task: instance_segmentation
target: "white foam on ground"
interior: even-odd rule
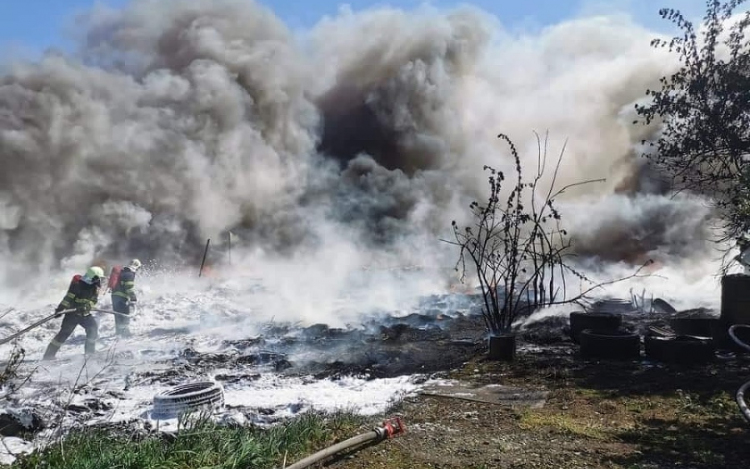
[[[142,377],[144,372],[165,373],[186,347],[203,354],[221,352],[223,341],[253,338],[262,334],[261,323],[273,320],[275,312],[288,313],[263,307],[274,291],[263,291],[255,278],[234,276],[229,280],[208,279],[176,274],[158,274],[139,278],[141,304],[130,326],[133,337],[126,339],[114,338],[114,316],[107,314],[95,314],[101,327],[97,355],[87,358],[83,356],[84,330],[79,327],[59,352],[55,361],[43,362],[41,358],[45,348],[59,328],[62,319],[56,319],[25,334],[15,342],[26,351],[26,360],[19,370],[19,377],[31,377],[16,390],[5,389],[12,397],[14,406],[36,407],[47,421],[63,417],[64,425],[130,422],[137,426],[149,424],[164,431],[177,429],[177,419],[156,420],[151,417],[154,396],[178,384],[212,379],[215,374],[252,375],[260,373],[260,377],[233,382],[224,386],[225,409],[218,414],[219,418],[263,424],[299,414],[308,410],[334,411],[345,410],[365,415],[373,415],[384,411],[397,400],[419,389],[416,378],[368,379],[353,377],[317,380],[312,377],[284,377],[266,368],[249,365],[238,365],[223,369],[221,362],[199,374],[188,376],[171,376],[167,382]],[[63,288],[39,287],[27,309],[14,309],[0,320],[0,337],[9,335],[50,314],[65,292],[65,282],[60,281]],[[351,312],[361,308],[361,296],[351,295],[321,309],[320,323],[335,316],[334,307]],[[84,406],[93,401],[104,403],[107,408],[88,416],[83,423],[75,410],[76,406]],[[401,297],[402,314],[410,313],[423,291]],[[14,345],[9,343],[0,346],[0,357],[8,357]],[[54,431],[49,429],[38,436],[36,443],[48,440]],[[100,298],[99,308],[112,308],[107,294]],[[9,309],[10,305],[0,305],[0,314]],[[315,317],[309,317],[303,325],[315,323]],[[295,356],[289,355],[288,359],[294,363]],[[302,349],[300,358],[307,357]]]
[[[225,388],[225,401],[227,405],[271,408],[298,404],[304,407],[312,407],[323,411],[354,410],[363,415],[373,415],[383,412],[400,397],[410,394],[421,387],[414,383],[414,377],[402,377],[386,379],[367,380],[353,377],[345,377],[335,380],[327,379],[311,382],[299,378],[282,380],[274,376],[263,376],[258,380],[248,384],[239,389],[232,387]]]
[[[80,327],[62,348],[55,362],[40,362],[44,349],[59,328],[60,319],[54,320],[22,336],[16,343],[26,351],[26,361],[19,370],[19,376],[31,378],[17,390],[3,389],[2,394],[10,394],[13,406],[37,407],[48,421],[61,415],[62,410],[70,405],[86,406],[87,400],[95,399],[111,406],[83,422],[70,409],[63,420],[66,424],[132,422],[136,425],[151,425],[167,432],[176,428],[176,420],[155,421],[150,415],[154,396],[177,384],[209,379],[220,373],[259,375],[225,384],[225,410],[221,418],[239,422],[270,423],[312,409],[331,411],[344,409],[366,415],[381,413],[394,401],[418,391],[422,386],[416,377],[367,380],[355,377],[317,380],[311,377],[284,377],[267,369],[244,365],[227,370],[219,362],[200,375],[171,376],[167,382],[138,377],[146,372],[165,373],[183,350],[191,348],[202,354],[221,352],[223,341],[258,337],[263,335],[262,324],[279,317],[292,318],[296,303],[285,304],[278,299],[268,300],[278,293],[252,276],[233,275],[227,280],[172,273],[139,276],[138,282],[141,304],[131,323],[132,338],[121,340],[114,338],[114,316],[106,314],[97,315],[100,325],[99,353],[88,361],[82,356],[84,332]],[[627,297],[631,290],[640,294],[642,288],[680,307],[717,306],[720,298],[718,279],[708,275],[688,277],[676,267],[664,266],[654,277],[638,279],[606,289],[600,293]],[[13,304],[14,309],[0,319],[0,337],[4,337],[51,313],[64,294],[68,278],[25,293],[29,301]],[[316,322],[344,324],[366,316],[368,305],[377,305],[377,298],[366,290],[357,295],[349,294],[318,304],[319,315],[307,311],[299,325],[310,325]],[[400,306],[393,314],[400,315],[415,311],[420,297],[438,292],[439,288],[411,288],[406,281],[397,302],[392,295],[387,303]],[[7,357],[14,345],[0,345],[0,357]],[[538,313],[560,315],[569,311],[561,307]],[[100,308],[111,308],[107,294],[100,299]],[[12,306],[0,304],[0,316]],[[50,431],[40,433],[39,439],[49,438]],[[19,443],[19,448],[28,448],[30,443]],[[307,358],[303,349],[297,359]],[[445,306],[455,312],[458,305]],[[294,364],[295,355],[288,358]]]
[[[31,443],[17,437],[2,437],[0,440],[0,464],[9,465],[13,463],[18,456],[25,453],[31,453],[34,449],[34,445]]]

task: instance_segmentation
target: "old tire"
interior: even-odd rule
[[[631,360],[640,358],[640,335],[618,330],[610,332],[596,332],[587,329],[581,332],[580,337],[580,349],[581,355],[585,358],[595,358],[621,360]]]
[[[488,357],[490,360],[503,361],[512,361],[515,359],[516,349],[516,335],[511,333],[512,334],[503,334],[490,336],[488,340],[489,344],[489,350]]]
[[[646,357],[652,360],[662,362],[666,361],[665,359],[667,344],[673,337],[668,337],[653,335],[646,335],[644,338],[644,350]]]
[[[580,343],[580,336],[582,331],[587,329],[595,332],[608,333],[613,333],[619,330],[622,323],[622,315],[618,313],[596,313],[574,312],[570,314],[570,333],[572,340],[576,343]]]
[[[685,317],[681,318],[671,318],[668,323],[677,335],[685,335],[705,337],[712,337],[713,331],[716,323],[718,323],[718,318],[704,318],[696,317],[688,318]]]
[[[210,409],[223,406],[224,401],[223,388],[219,383],[212,381],[205,381],[185,384],[176,386],[162,394],[154,395],[154,405],[152,417],[156,419],[174,418],[185,413],[199,410]]]
[[[670,304],[661,298],[657,298],[652,301],[652,308],[655,309],[664,314],[676,314],[677,310]]]
[[[645,352],[646,356],[654,360],[667,363],[686,364],[684,365],[707,363],[715,358],[715,347],[711,340],[703,340],[690,337],[658,337],[649,335],[644,338]]]

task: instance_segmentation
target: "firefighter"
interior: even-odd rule
[[[84,351],[86,355],[93,354],[98,336],[98,324],[91,314],[91,310],[97,303],[101,285],[104,277],[103,268],[96,266],[89,267],[84,276],[76,275],[71,282],[67,294],[55,310],[56,313],[69,309],[75,309],[75,312],[65,314],[60,330],[47,347],[43,359],[52,361],[60,348],[73,332],[78,324],[86,330],[86,339]]]
[[[137,259],[133,259],[128,266],[122,268],[112,290],[112,303],[114,311],[122,314],[129,315],[134,312],[137,297],[135,291],[135,278],[137,270],[142,266],[141,262]],[[119,315],[115,315],[116,334],[123,337],[130,337],[129,325],[130,317]]]

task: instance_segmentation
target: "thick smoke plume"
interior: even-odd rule
[[[568,142],[558,185],[603,177],[607,182],[580,187],[569,192],[564,204],[580,253],[610,261],[635,262],[650,254],[687,256],[701,249],[708,210],[697,200],[669,199],[639,158],[636,143],[659,129],[632,126],[632,105],[676,65],[669,56],[648,47],[655,33],[640,28],[625,17],[593,17],[562,23],[533,36],[510,35],[494,17],[475,9],[401,11],[380,9],[322,20],[313,30],[295,35],[267,9],[249,0],[135,0],[122,10],[98,8],[79,19],[80,49],[74,56],[51,52],[37,62],[8,64],[0,80],[0,255],[9,281],[32,268],[78,270],[98,258],[196,262],[207,237],[216,245],[232,230],[241,248],[290,256],[318,252],[336,253],[333,243],[346,242],[346,255],[386,252],[407,263],[406,252],[422,263],[433,253],[454,256],[437,239],[449,236],[451,219],[465,220],[469,201],[485,195],[484,163],[511,171],[512,160],[496,134],[507,133],[517,142],[526,164],[536,166],[537,144],[532,131],[550,131],[550,159]]]

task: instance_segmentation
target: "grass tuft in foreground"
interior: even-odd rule
[[[178,468],[182,469],[205,468],[223,469],[238,468],[263,468],[280,467],[286,455],[288,465],[301,458],[328,445],[349,437],[363,430],[364,419],[349,413],[328,414],[307,413],[288,423],[266,430],[256,427],[233,427],[221,426],[204,419],[198,419],[169,439],[154,435],[138,439],[111,431],[98,429],[83,429],[72,432],[61,442],[50,445],[46,449],[19,458],[12,467],[23,469],[39,468],[58,469],[135,469]]]

